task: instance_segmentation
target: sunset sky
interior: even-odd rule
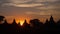
[[[40,21],[44,21],[44,19],[46,19],[50,17],[52,14],[55,20],[56,20],[60,19],[60,0],[0,0],[0,15],[1,15],[5,16],[8,21],[13,21],[11,20],[15,18],[17,22],[18,21],[19,23],[19,20],[22,21],[26,19],[28,22],[31,18],[32,19],[36,18],[42,20]]]

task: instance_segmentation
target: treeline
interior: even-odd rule
[[[56,23],[51,15],[49,22],[47,18],[45,24],[43,24],[43,22],[40,22],[40,20],[37,19],[30,20],[30,24],[27,23],[27,21],[25,20],[24,24],[23,24],[23,26],[20,25],[20,23],[17,24],[16,22],[15,19],[13,20],[12,24],[9,24],[7,23],[7,20],[4,19],[5,17],[4,16],[0,16],[0,32],[5,32],[6,33],[6,32],[13,33],[14,32],[14,33],[22,33],[23,32],[23,33],[38,33],[39,32],[39,33],[42,33],[42,32],[48,32],[48,31],[51,31],[51,32],[57,32],[58,31],[58,32],[60,31],[60,20],[58,20]],[[3,22],[3,21],[5,21]],[[3,24],[2,24],[3,23]]]

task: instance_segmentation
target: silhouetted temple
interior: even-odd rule
[[[0,16],[0,23],[3,23],[1,24],[0,25],[0,32],[4,32],[2,33],[7,32],[13,33],[11,32],[18,33],[23,33],[21,32],[26,33],[38,33],[39,32],[40,33],[49,31],[54,32],[52,31],[57,32],[59,32],[60,30],[60,21],[59,19],[56,23],[51,15],[50,20],[46,19],[45,23],[44,25],[42,21],[41,23],[39,19],[36,19],[30,20],[30,24],[28,24],[26,20],[24,22],[22,26],[21,27],[20,22],[17,24],[14,18],[12,24],[8,24],[7,20],[3,18],[6,18],[4,16]]]

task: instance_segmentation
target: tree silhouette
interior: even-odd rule
[[[40,21],[37,19],[33,19],[35,20],[30,20],[30,24],[34,27],[35,27],[40,25]]]
[[[0,16],[0,21],[4,21],[2,20],[6,17],[3,16]]]
[[[60,18],[57,22],[56,28],[59,32],[60,30]]]
[[[60,20],[58,20],[57,23],[57,27],[60,28]]]
[[[0,23],[3,23],[3,21],[5,17],[4,16],[0,16]]]
[[[17,24],[14,18],[12,24],[8,24],[7,20],[6,19],[4,20],[5,17],[4,16],[0,16],[0,22],[3,21],[5,22],[2,24],[0,24],[0,31],[5,32],[14,32],[14,33],[18,32],[19,34],[23,32],[24,33],[38,33],[39,31],[39,34],[42,32],[49,31],[58,31],[59,33],[60,29],[60,21],[59,19],[55,25],[55,22],[52,15],[50,18],[50,20],[46,19],[45,24],[42,23],[42,21],[41,23],[39,19],[36,19],[30,20],[30,24],[28,24],[26,20],[24,22],[22,26],[21,27],[20,22]]]
[[[58,19],[57,24],[60,25],[60,20],[59,21]]]

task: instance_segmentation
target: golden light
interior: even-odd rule
[[[30,17],[22,16],[19,17],[17,18],[16,16],[16,20],[17,24],[20,24],[20,26],[24,26],[23,25],[25,21],[26,20],[29,25]]]
[[[22,26],[24,22],[25,21],[20,21],[20,25]]]

